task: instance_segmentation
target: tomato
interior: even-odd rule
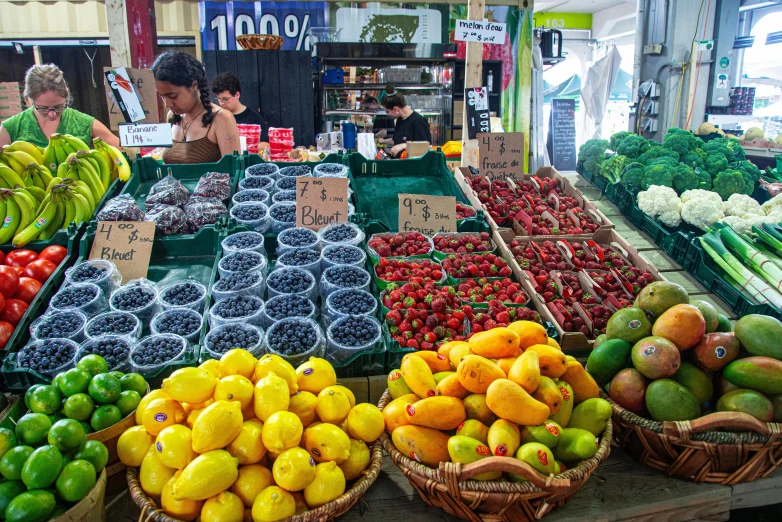
[[[29,305],[21,300],[12,298],[5,301],[5,305],[0,315],[0,321],[5,321],[15,326],[20,322]]]
[[[33,278],[25,277],[21,277],[19,281],[19,286],[13,298],[18,299],[30,304],[42,287],[42,283]]]
[[[0,349],[5,349],[7,343],[13,333],[15,329],[13,325],[5,321],[0,321]]]
[[[14,266],[25,267],[32,262],[38,259],[38,255],[33,251],[25,249],[18,249],[20,250],[15,250],[7,254],[5,262],[8,266]]]
[[[35,279],[42,283],[46,281],[57,268],[57,264],[45,259],[39,259],[32,262],[25,267],[24,276]]]
[[[19,275],[15,267],[11,267],[3,265],[0,265],[0,293],[6,298],[12,297],[17,290],[19,285]]]
[[[17,277],[21,277],[24,276],[25,267],[16,266],[10,267],[11,266],[7,267],[11,269],[17,274]]]
[[[61,246],[57,245],[53,245],[45,248],[39,255],[37,259],[45,259],[50,261],[59,266],[59,265],[66,256],[67,254],[67,249]]]
[[[5,255],[4,253],[0,251],[0,265],[4,265],[5,263]]]

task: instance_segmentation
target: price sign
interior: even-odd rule
[[[521,179],[524,173],[524,134],[520,132],[513,133],[484,133],[478,134],[480,161],[480,174],[486,176],[491,180],[508,178]]]
[[[488,94],[488,90],[484,87],[479,88],[473,88],[465,89],[465,96],[467,103],[467,119],[468,139],[475,139],[478,133],[486,133],[490,132],[490,116]]]
[[[317,230],[330,224],[348,221],[348,178],[330,178],[298,177],[296,188],[297,192],[296,207],[296,226],[309,228],[313,230]]]
[[[155,222],[104,221],[99,221],[89,259],[104,259],[112,262],[116,265],[123,277],[122,284],[132,280],[146,277],[148,269],[155,233]]]
[[[419,232],[425,235],[432,236],[441,232],[457,232],[456,213],[456,197],[407,194],[399,194],[399,207],[398,230],[402,232]]]
[[[119,123],[119,131],[120,143],[122,147],[172,147],[172,127],[170,123],[147,123],[137,124]]]
[[[506,33],[506,23],[463,20],[457,20],[454,35],[454,41],[468,41],[495,44],[504,44]]]

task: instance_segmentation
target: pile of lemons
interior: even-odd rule
[[[136,426],[129,429],[118,440],[118,455],[125,465],[139,468],[140,485],[146,494],[158,500],[164,512],[173,518],[190,521],[200,517],[201,522],[277,521],[319,507],[338,498],[345,492],[346,482],[359,478],[370,463],[370,451],[367,445],[380,437],[384,429],[384,417],[373,404],[356,404],[354,395],[348,388],[338,385],[334,369],[326,360],[315,357],[295,368],[279,356],[268,354],[257,360],[247,350],[235,349],[228,352],[219,360],[209,360],[197,368],[179,369],[163,382],[162,388],[146,395],[136,410]]]

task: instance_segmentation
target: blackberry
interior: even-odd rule
[[[282,177],[291,177],[293,178],[301,176],[311,176],[312,172],[310,167],[305,165],[299,165],[297,166],[293,166],[285,167],[279,170],[279,175]]]
[[[146,366],[161,365],[177,359],[187,345],[186,340],[177,335],[171,334],[162,334],[145,337],[130,354],[131,362],[138,366]]]
[[[100,293],[100,289],[93,284],[80,284],[61,289],[52,299],[50,305],[57,309],[80,308],[96,299]]]
[[[166,333],[176,334],[185,337],[191,336],[199,331],[202,325],[202,317],[198,312],[191,310],[183,309],[185,310],[169,310],[158,315],[152,320],[151,331],[161,334]]]
[[[255,221],[263,219],[268,215],[268,208],[262,203],[248,202],[250,203],[241,203],[233,207],[230,212],[231,216],[237,219],[245,221]]]
[[[271,206],[269,214],[274,220],[286,223],[295,223],[296,204],[288,202],[286,203],[277,203]]]
[[[106,335],[91,340],[83,344],[79,352],[80,357],[90,354],[94,354],[99,355],[105,359],[108,365],[110,371],[120,367],[127,361],[131,346],[130,342],[127,338],[113,335]]]
[[[320,252],[314,250],[304,249],[289,250],[283,254],[278,258],[277,263],[283,266],[307,266],[320,261]]]
[[[254,177],[265,176],[273,176],[277,174],[280,169],[276,164],[272,163],[262,163],[253,165],[246,168],[245,171],[246,176]]]
[[[115,292],[111,297],[111,304],[114,309],[131,312],[140,310],[144,308],[154,301],[156,294],[152,289],[143,287],[139,285],[134,285],[122,288]]]
[[[296,190],[284,190],[277,192],[273,195],[271,200],[273,203],[286,202],[296,202],[297,197],[296,194],[297,194]]]
[[[109,312],[101,314],[90,320],[86,328],[86,333],[88,337],[93,338],[105,335],[125,335],[140,331],[140,323],[137,317],[130,313],[121,311],[117,312]]]
[[[318,244],[318,238],[316,233],[310,229],[302,228],[291,228],[283,231],[277,236],[278,244],[284,247],[298,247],[311,248]]]
[[[328,337],[337,344],[348,347],[354,347],[365,346],[376,341],[380,334],[380,329],[377,323],[370,318],[365,316],[349,316],[338,319],[328,328]]]
[[[347,224],[339,224],[324,228],[321,233],[321,238],[325,241],[332,243],[342,243],[349,242],[356,239],[358,236],[360,231],[353,225]]]
[[[275,181],[272,177],[259,176],[261,177],[248,177],[240,181],[239,186],[239,190],[254,189],[258,189],[269,190],[274,187]]]
[[[258,284],[262,279],[262,275],[258,272],[240,272],[229,274],[225,277],[223,277],[214,284],[213,289],[215,291],[223,293],[237,291],[252,287]]]
[[[317,176],[326,177],[347,177],[349,169],[345,166],[340,164],[330,163],[324,163],[316,166],[314,171]]]
[[[321,335],[317,326],[313,321],[295,318],[288,318],[277,322],[268,329],[266,336],[266,343],[268,348],[274,352],[286,356],[291,356],[300,355],[313,349],[321,341]]]
[[[255,232],[241,232],[232,235],[223,240],[222,245],[224,250],[238,251],[241,250],[253,250],[264,245],[264,237],[261,233]]]
[[[290,191],[296,189],[297,182],[295,177],[285,177],[278,180],[275,184],[275,190],[279,192],[280,191]]]
[[[263,301],[257,297],[247,296],[234,296],[222,300],[216,303],[212,308],[210,312],[214,317],[225,319],[235,319],[249,317],[260,311],[263,307]]]
[[[178,306],[185,306],[199,301],[205,294],[203,287],[190,282],[184,282],[175,284],[167,288],[161,295],[161,300],[169,305]]]
[[[70,281],[74,283],[81,283],[98,281],[105,277],[109,269],[95,266],[87,261],[76,266],[70,271],[69,276]]]
[[[265,258],[260,254],[256,252],[246,251],[240,251],[229,254],[221,259],[218,265],[221,272],[246,272],[263,269],[266,265]]]
[[[70,338],[76,335],[79,331],[83,329],[87,321],[85,316],[78,312],[70,311],[60,312],[41,318],[36,325],[33,326],[33,337],[37,339]]]
[[[278,321],[290,317],[309,317],[315,312],[315,306],[310,300],[303,296],[299,295],[291,295],[278,295],[268,300],[265,305],[265,314],[274,321]]]
[[[323,281],[329,284],[344,288],[350,288],[363,287],[368,285],[370,277],[368,272],[361,268],[353,266],[335,265],[325,270],[323,274]]]
[[[375,311],[377,302],[373,296],[368,292],[362,290],[352,289],[345,289],[334,293],[329,296],[326,303],[327,307],[337,313],[343,315],[368,315]]]
[[[322,253],[322,258],[327,261],[333,264],[356,265],[363,264],[366,257],[365,253],[358,247],[350,245],[332,245],[325,248]]]
[[[309,290],[314,286],[315,280],[314,276],[309,272],[299,268],[293,267],[288,267],[276,270],[270,274],[267,280],[267,286],[272,290],[278,294],[301,294]]]
[[[52,374],[61,369],[73,360],[78,348],[78,344],[68,339],[56,338],[51,339],[43,339],[35,341],[27,345],[19,351],[16,362],[17,368],[29,368],[40,373]]]
[[[246,190],[241,190],[234,195],[232,199],[234,204],[246,202],[259,202],[265,204],[269,202],[269,194],[266,190],[260,189],[250,189]]]
[[[234,348],[242,348],[251,351],[258,346],[261,340],[261,331],[256,327],[239,323],[230,323],[221,326],[209,332],[205,339],[205,344],[208,349],[216,354],[222,354]]]

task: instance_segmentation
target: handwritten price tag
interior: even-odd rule
[[[104,259],[112,262],[116,265],[123,277],[122,284],[132,280],[146,277],[148,269],[155,233],[155,222],[99,221],[97,230],[89,258],[94,259]]]
[[[524,172],[524,134],[520,132],[513,133],[482,133],[478,134],[480,161],[480,173],[490,179],[500,179],[504,180],[507,178],[522,179]]]
[[[348,221],[348,186],[349,180],[345,178],[330,178],[298,177],[296,188],[297,192],[296,207],[296,226],[309,228],[313,230],[317,230],[330,224]]]
[[[457,232],[456,213],[456,202],[455,197],[406,194],[399,194],[399,207],[398,230],[402,232],[418,232],[430,236],[442,232]]]
[[[168,147],[172,147],[172,137],[171,124],[167,123],[145,123],[135,124],[119,123],[119,130],[120,144],[124,147],[151,147],[155,146]]]

